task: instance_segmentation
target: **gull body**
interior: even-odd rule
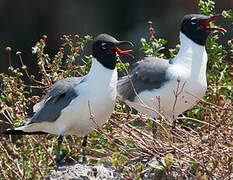
[[[137,63],[136,68],[138,68],[138,72],[145,71],[154,66],[163,65],[165,71],[164,76],[165,81],[160,83],[160,88],[153,88],[153,85],[149,88],[142,91],[138,92],[138,96],[135,95],[133,99],[128,99],[125,97],[120,95],[125,102],[140,112],[147,114],[153,117],[158,117],[158,112],[165,116],[167,118],[171,120],[175,118],[180,114],[186,110],[191,108],[196,105],[199,101],[204,95],[206,91],[207,87],[206,74],[207,58],[207,54],[204,46],[200,46],[188,38],[182,33],[180,33],[180,37],[181,47],[176,57],[170,61],[153,57],[149,57]],[[118,86],[123,86],[124,81],[128,81],[128,77],[123,77],[123,79],[119,81]],[[176,99],[175,93],[177,92],[181,92]],[[146,82],[147,75],[146,73],[143,78]],[[151,77],[152,81],[148,80],[148,83],[153,83],[153,77]],[[144,108],[143,102],[146,106]],[[144,84],[146,87],[147,82]],[[155,78],[161,78],[160,76]],[[178,84],[178,78],[180,81]],[[155,74],[159,72],[155,72],[154,76]],[[141,69],[143,66],[143,70]]]
[[[167,60],[155,57],[148,57],[143,60],[136,63],[132,67],[129,76],[124,77],[118,81],[117,90],[121,100],[126,102],[130,106],[134,108],[140,112],[156,118],[162,115],[167,119],[174,121],[178,116],[180,114],[196,105],[206,92],[207,87],[206,74],[208,57],[205,48],[206,41],[208,36],[211,31],[217,30],[226,32],[226,29],[215,27],[209,27],[209,23],[222,15],[215,15],[210,17],[208,16],[196,14],[189,14],[184,17],[181,24],[180,39],[180,49],[177,55],[171,60]],[[155,122],[153,122],[153,134],[155,138],[156,129]]]
[[[99,34],[94,40],[92,49],[93,53],[92,65],[87,75],[83,77],[76,77],[66,78],[55,83],[50,89],[43,100],[34,106],[35,113],[31,119],[27,121],[24,125],[13,130],[8,130],[3,134],[42,134],[47,133],[59,135],[58,142],[58,151],[56,159],[57,164],[60,165],[60,146],[63,140],[64,134],[73,135],[84,136],[83,147],[85,147],[87,143],[87,135],[90,130],[102,125],[107,121],[113,111],[117,92],[116,93],[117,80],[118,76],[117,73],[116,64],[117,56],[123,54],[127,55],[130,50],[126,51],[122,51],[117,47],[123,44],[133,45],[132,43],[127,41],[119,41],[107,34]],[[83,162],[85,162],[85,150],[83,150]]]
[[[60,116],[54,121],[51,122],[47,121],[42,121],[39,123],[31,123],[33,120],[33,118],[27,123],[23,126],[15,129],[18,130],[22,130],[25,132],[43,131],[52,134],[58,135],[62,134],[84,136],[91,130],[96,128],[95,121],[100,127],[107,121],[111,114],[113,110],[115,102],[116,94],[117,71],[116,68],[112,70],[106,68],[99,62],[94,58],[92,60],[92,65],[89,73],[85,77],[81,78],[71,78],[70,81],[62,81],[64,87],[66,85],[63,83],[70,83],[74,84],[70,88],[71,92],[72,90],[71,96],[74,92],[76,95],[70,102],[68,106],[61,110]],[[95,115],[93,120],[90,118],[90,114]],[[50,98],[44,102],[51,100]],[[57,84],[54,84],[55,89]],[[53,113],[52,111],[47,113]],[[75,83],[79,81],[79,83]],[[43,106],[44,104],[40,105]]]

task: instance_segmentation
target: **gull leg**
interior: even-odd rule
[[[83,157],[82,158],[82,164],[85,164],[86,162],[86,155],[85,157],[86,154],[85,149],[87,145],[87,139],[88,135],[84,136],[84,138],[82,144],[82,149],[83,147],[82,153]]]
[[[58,167],[60,164],[60,148],[61,144],[63,141],[63,135],[60,135],[58,139],[58,148],[57,150],[56,163]]]
[[[157,127],[156,123],[154,120],[152,126],[152,130],[153,140],[155,144],[156,142]],[[155,118],[153,119],[155,120]]]
[[[173,145],[175,143],[175,139],[176,127],[176,120],[177,119],[173,120],[172,128],[171,132],[173,136],[172,139]]]

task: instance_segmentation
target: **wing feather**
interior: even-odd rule
[[[78,96],[77,92],[74,89],[74,87],[82,82],[83,78],[84,77],[73,77],[69,78],[66,78],[59,81],[52,85],[50,89],[43,100],[35,105],[34,105],[33,109],[35,113],[31,119],[24,124],[28,125],[32,123],[37,123],[45,121],[49,122],[53,122],[54,121],[59,117],[62,110],[68,105],[69,105],[72,100]]]
[[[133,88],[133,86],[138,94],[143,91],[146,90],[159,89],[165,82],[169,81],[169,77],[167,77],[166,70],[172,65],[166,60],[154,57],[148,57],[141,61],[136,62],[132,67],[130,73],[131,82],[128,76],[124,76],[120,81],[119,79],[117,87],[118,93],[123,100],[135,101],[134,100],[135,96],[136,96],[135,92]]]

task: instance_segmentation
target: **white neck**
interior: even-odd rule
[[[181,44],[180,49],[178,53],[174,59],[172,59],[172,63],[186,67],[186,68],[191,70],[191,74],[195,76],[199,75],[200,73],[204,73],[205,75],[208,57],[205,49],[205,46],[198,45],[198,44],[194,42],[181,32],[180,35],[180,42]]]
[[[98,84],[98,86],[105,85],[113,83],[115,83],[116,80],[117,82],[117,69],[115,68],[114,70],[110,69],[109,69],[105,67],[95,58],[92,59],[92,64],[89,72],[86,76],[85,79],[94,84]]]

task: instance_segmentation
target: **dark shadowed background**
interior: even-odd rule
[[[6,72],[8,67],[8,61],[7,54],[5,50],[6,45],[12,47],[12,62],[14,67],[19,66],[19,60],[15,53],[21,50],[24,62],[28,67],[30,71],[35,71],[36,61],[35,57],[31,52],[31,48],[45,33],[48,37],[48,41],[47,51],[52,57],[58,50],[61,41],[58,39],[64,34],[69,34],[73,35],[78,34],[82,36],[88,34],[93,36],[104,32],[114,36],[120,40],[129,40],[135,43],[134,54],[137,59],[144,55],[137,50],[140,46],[140,41],[141,37],[149,38],[147,21],[152,20],[156,33],[156,37],[161,37],[168,40],[167,48],[174,47],[178,42],[179,25],[182,18],[185,14],[192,13],[198,13],[197,6],[198,0],[126,0],[86,0],[84,1],[78,0],[5,0],[0,0],[0,72]],[[229,9],[233,7],[233,0],[215,0],[216,4],[216,12]],[[229,31],[222,38],[222,43],[225,43],[227,39],[232,38],[232,30],[231,22],[224,20],[218,20],[216,24],[220,24]],[[92,47],[90,45],[85,50],[88,56],[91,52],[88,50]]]

